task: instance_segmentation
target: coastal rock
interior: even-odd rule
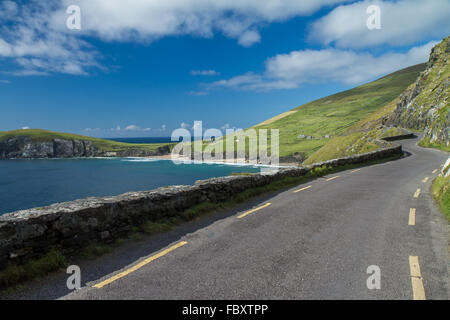
[[[282,163],[301,163],[305,160],[305,156],[301,153],[297,152],[293,155],[282,157],[280,157],[279,162]]]
[[[73,140],[73,148],[72,146],[74,156],[79,157],[84,157],[85,155],[85,149],[83,141],[77,140]]]
[[[120,149],[116,151],[105,151],[94,145],[92,141],[72,139],[53,139],[49,141],[38,141],[32,140],[28,137],[24,136],[19,136],[0,141],[0,159],[27,158],[25,159],[42,158],[60,158],[83,157],[145,157],[170,154],[170,146],[162,146],[154,151],[136,147]]]
[[[409,87],[401,96],[396,109],[392,115],[383,121],[384,124],[403,127],[425,132],[425,137],[432,143],[437,143],[446,146],[450,146],[450,104],[449,100],[450,90],[450,67],[449,63],[450,49],[450,37],[447,37],[439,44],[432,49],[426,70],[421,74],[414,84]]]
[[[74,148],[73,150],[74,141],[69,140],[55,139],[53,141],[53,157],[59,158],[72,157],[74,156]]]

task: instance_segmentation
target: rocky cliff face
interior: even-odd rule
[[[50,141],[35,141],[27,137],[12,137],[0,142],[0,159],[21,158],[60,158],[83,157],[140,157],[160,155],[171,153],[169,147],[162,147],[154,151],[138,148],[129,148],[125,150],[111,151],[106,151],[97,147],[90,141],[78,140],[54,139]]]
[[[421,74],[414,84],[409,87],[401,96],[396,109],[392,115],[386,119],[385,123],[392,125],[423,131],[430,142],[440,144],[448,147],[450,144],[449,130],[450,124],[450,110],[449,103],[450,81],[450,67],[448,62],[450,54],[450,37],[447,37],[439,44],[432,49],[426,70]]]

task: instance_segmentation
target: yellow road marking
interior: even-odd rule
[[[267,204],[261,206],[254,209],[248,211],[244,213],[237,217],[239,219],[240,219],[252,213],[262,209],[271,205],[271,203],[267,203]]]
[[[409,219],[409,224],[410,226],[414,226],[416,221],[416,209],[414,208],[410,208]]]
[[[312,185],[305,187],[295,191],[293,191],[293,193],[297,193],[304,190],[308,189],[312,187]]]
[[[337,176],[327,179],[326,180],[326,181],[330,181],[338,178],[341,176]]]
[[[358,169],[351,171],[351,173],[354,173],[360,171],[362,169]]]
[[[425,292],[423,284],[423,280],[420,269],[419,261],[417,256],[410,256],[409,258],[410,270],[412,284],[413,294],[413,299],[416,300],[426,300]]]
[[[414,198],[418,198],[420,196],[421,190],[419,187],[414,194]]]
[[[434,174],[439,170],[437,169],[436,169],[431,172]]]
[[[182,241],[178,243],[152,256],[144,260],[132,267],[118,274],[99,283],[94,285],[93,287],[97,288],[101,288],[108,284],[109,284],[141,268],[147,264],[161,257],[178,248],[187,244],[187,242],[186,241]]]
[[[429,177],[425,177],[422,181],[424,183],[426,183],[428,181]]]

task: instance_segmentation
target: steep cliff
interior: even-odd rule
[[[41,130],[18,130],[11,132],[4,132],[0,134],[0,159],[21,158],[59,158],[82,157],[143,157],[169,154],[171,149],[169,144],[139,145],[122,143],[106,140]]]
[[[396,108],[392,115],[386,119],[385,123],[389,125],[393,125],[416,130],[423,131],[425,134],[424,142],[446,148],[450,146],[449,128],[450,122],[450,106],[449,102],[450,82],[450,68],[449,64],[450,46],[450,37],[447,37],[432,49],[426,69],[420,75],[414,84],[413,84],[401,95]]]

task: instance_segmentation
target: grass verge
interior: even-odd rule
[[[431,143],[429,137],[425,137],[419,141],[418,145],[422,147],[429,148],[433,148],[441,150],[441,151],[450,152],[450,146],[446,146],[441,144],[435,143]]]
[[[433,197],[446,217],[449,222],[450,220],[450,177],[437,176],[434,180],[432,184],[432,193]]]
[[[0,288],[5,288],[7,292],[12,290],[18,284],[28,280],[46,275],[54,271],[59,270],[67,266],[67,261],[65,256],[60,251],[53,249],[44,256],[38,259],[30,260],[21,265],[13,263],[8,264],[8,266],[0,272]]]

